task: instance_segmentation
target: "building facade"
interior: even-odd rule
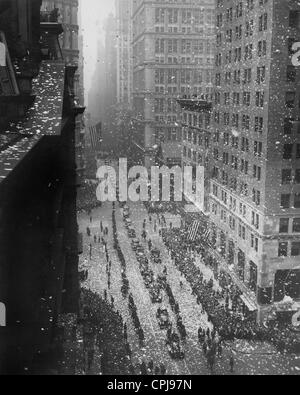
[[[76,71],[75,78],[74,94],[79,106],[84,106],[83,67],[83,39],[80,30],[79,21],[80,23],[79,13],[79,9],[82,5],[82,2],[78,0],[43,0],[41,10],[42,14],[49,15],[53,10],[57,9],[57,20],[63,25],[63,33],[60,37],[60,44],[65,61],[67,65],[74,67]],[[76,147],[78,178],[83,181],[85,168],[84,157],[84,116],[78,116],[76,120]]]
[[[233,1],[217,0],[216,21],[215,90],[213,124],[213,144],[211,150],[213,164],[210,197],[212,232],[212,242],[217,245],[221,254],[235,270],[240,279],[251,291],[257,307],[259,321],[267,318],[271,308],[288,296],[296,300],[300,298],[300,272],[299,268],[300,244],[300,181],[299,88],[300,71],[291,64],[292,44],[299,41],[300,27],[299,23],[300,9],[297,1],[277,0],[261,0]]]
[[[181,163],[181,129],[178,117],[178,108],[176,99],[183,96],[204,95],[210,96],[212,92],[213,57],[214,35],[214,16],[215,2],[207,0],[199,1],[159,1],[135,0],[133,6],[133,106],[135,114],[136,130],[136,146],[141,152],[147,166],[151,166],[155,160],[157,149],[162,149],[164,164],[171,165]]]
[[[0,328],[0,374],[24,374],[45,373],[57,368],[55,362],[59,357],[59,350],[56,346],[58,318],[62,314],[77,314],[79,293],[78,266],[78,234],[76,204],[76,192],[77,188],[75,142],[76,116],[83,111],[74,100],[74,68],[65,64],[59,42],[59,36],[63,31],[62,25],[56,21],[52,13],[50,23],[40,12],[41,2],[37,0],[0,2],[1,43],[6,49],[6,65],[1,68],[1,73],[6,73],[6,78],[1,80],[0,103],[1,107],[0,140],[0,306],[1,313]]]
[[[181,108],[182,141],[182,166],[191,166],[195,168],[198,166],[203,166],[204,168],[205,185],[204,208],[201,208],[202,214],[209,215],[209,197],[211,173],[211,165],[212,161],[211,154],[212,135],[211,130],[211,113],[212,107],[211,103],[195,98],[191,99],[179,99],[178,102]],[[200,208],[194,207],[197,211]]]
[[[132,105],[132,44],[133,32],[131,20],[133,1],[131,0],[116,0],[116,4],[117,42],[117,102],[123,111],[124,110],[131,109]]]

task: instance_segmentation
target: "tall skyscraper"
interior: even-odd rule
[[[106,97],[106,105],[108,112],[114,106],[116,105],[117,99],[117,61],[117,42],[116,23],[116,19],[114,15],[110,14],[106,19],[104,28],[105,30],[105,71],[106,83],[105,87]]]
[[[133,0],[116,0],[116,17],[117,27],[116,31],[117,49],[117,101],[121,108],[125,110],[131,108],[132,102],[132,32],[133,32],[131,19],[132,13]]]
[[[63,29],[63,33],[60,37],[60,43],[65,61],[68,66],[72,66],[76,68],[74,84],[74,94],[77,100],[77,104],[83,107],[84,105],[83,76],[83,62],[82,55],[83,47],[82,38],[79,34],[79,6],[81,6],[81,1],[77,0],[43,0],[42,5],[42,13],[53,12],[54,9],[57,9],[58,20],[62,23]],[[83,151],[84,131],[84,126],[83,115],[79,115],[76,120],[76,144],[77,166],[77,171],[80,178],[83,177],[85,168]],[[81,55],[79,49],[79,43],[80,45]]]
[[[183,1],[159,1],[135,0],[133,6],[133,103],[137,133],[135,139],[136,148],[139,152],[140,159],[144,158],[147,166],[154,164],[157,153],[162,148],[163,161],[166,165],[181,164],[181,130],[178,117],[178,109],[176,99],[181,96],[202,95],[211,96],[212,90],[214,33],[215,32],[214,21],[215,0]]]
[[[79,31],[78,18],[78,14],[79,0],[43,0],[42,5],[42,12],[55,10],[53,9],[58,8],[58,17],[63,26],[64,30],[63,34],[61,36],[60,41],[61,47],[63,51],[64,58],[67,64],[78,66],[79,57],[78,40]]]
[[[217,34],[214,111],[213,122],[213,175],[210,194],[212,228],[212,240],[220,249],[221,253],[235,269],[242,282],[253,292],[253,298],[257,305],[259,320],[266,318],[272,307],[287,297],[300,299],[300,272],[299,267],[300,245],[300,178],[299,71],[291,62],[293,43],[299,41],[300,17],[300,7],[297,1],[273,0],[222,1],[218,0],[216,14]]]

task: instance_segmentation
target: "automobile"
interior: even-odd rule
[[[173,360],[182,360],[185,358],[185,354],[183,350],[182,349],[179,336],[178,335],[174,333],[171,337],[167,339],[166,344],[169,354]]]
[[[162,262],[161,258],[155,257],[154,259],[153,257],[153,262],[156,264],[160,264],[158,265],[162,264]]]
[[[123,209],[123,216],[124,218],[128,218],[130,213],[128,206],[125,206]]]
[[[129,238],[134,239],[136,238],[136,233],[134,228],[128,228],[128,234]]]
[[[162,301],[162,296],[160,288],[157,286],[155,286],[150,289],[150,296],[152,303],[161,303]]]
[[[138,239],[133,239],[131,243],[132,247],[134,251],[137,251],[138,247],[139,247],[140,243]]]
[[[152,259],[156,259],[160,258],[161,253],[159,249],[155,248],[154,247],[151,251],[151,255]]]
[[[139,263],[141,264],[145,263],[146,265],[147,259],[144,253],[138,252],[136,253],[136,257]]]
[[[138,253],[143,253],[143,255],[145,251],[143,246],[142,245],[138,245],[137,250]]]
[[[143,275],[144,281],[146,288],[150,288],[154,281],[154,276],[152,271],[148,271],[148,269],[146,269]]]
[[[160,287],[165,288],[167,280],[167,276],[164,274],[160,274],[159,273],[158,278],[157,280]]]
[[[132,227],[132,220],[128,218],[126,218],[125,221],[125,225],[127,228]]]
[[[170,324],[170,320],[168,311],[166,308],[162,308],[160,307],[157,312],[156,318],[157,317],[160,329],[166,329],[168,328]]]

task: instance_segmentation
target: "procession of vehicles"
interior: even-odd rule
[[[144,244],[138,238],[131,219],[130,218],[130,213],[128,205],[123,205],[123,215],[125,226],[128,232],[128,235],[131,240],[131,245],[132,249],[135,254],[144,283],[149,292],[150,297],[152,304],[159,304],[163,303],[163,291],[167,292],[168,288],[167,279],[167,271],[166,269],[161,273],[156,276],[150,266],[150,261],[157,265],[161,265],[162,263],[161,251],[152,245],[149,246],[149,252],[146,252],[146,239],[144,236]],[[178,327],[180,335],[172,330],[173,326],[170,314],[167,308],[163,307],[159,307],[157,311],[156,317],[158,321],[159,329],[167,331],[166,346],[168,350],[170,357],[175,360],[182,360],[185,356],[181,342],[180,336],[184,340],[186,336],[182,336],[184,326],[182,322],[182,319],[177,317],[177,322],[175,319],[175,327]]]

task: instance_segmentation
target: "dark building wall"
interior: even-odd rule
[[[59,313],[76,313],[78,297],[78,264],[76,208],[76,180],[74,146],[74,121],[71,120],[62,137],[45,137],[16,171],[1,188],[1,279],[0,301],[6,304],[7,314],[7,328],[0,328],[0,344],[5,346],[6,356],[1,371],[8,373],[16,372],[25,373],[24,368],[32,369],[32,364],[38,352],[48,353],[55,335],[54,328]]]
[[[54,125],[48,124],[39,133],[45,136],[38,139],[34,136],[36,143],[9,173],[1,177],[0,188],[0,301],[6,307],[6,327],[0,327],[0,374],[18,374],[41,373],[50,368],[56,368],[49,357],[55,357],[54,341],[56,333],[56,323],[60,313],[76,313],[78,309],[78,251],[77,247],[78,233],[76,218],[76,191],[77,185],[75,143],[76,110],[73,102],[75,68],[66,67],[64,81],[57,81],[58,85],[64,84],[63,97],[62,129],[56,134],[49,135],[49,130]],[[37,48],[35,54],[39,54],[38,41],[40,26],[39,9],[40,1],[11,1],[9,8],[0,17],[8,20],[6,35],[10,38],[21,34],[23,44],[26,33],[30,48]],[[8,50],[13,59],[20,48],[19,43],[11,39],[8,44]],[[11,102],[18,108],[20,98],[16,96]],[[38,73],[40,59],[38,55],[34,60]],[[0,154],[8,148],[1,145]],[[16,149],[13,139],[10,148]],[[23,12],[22,24],[18,17]],[[27,76],[29,81],[33,77],[33,73]],[[57,35],[60,29],[58,24],[57,29]]]

